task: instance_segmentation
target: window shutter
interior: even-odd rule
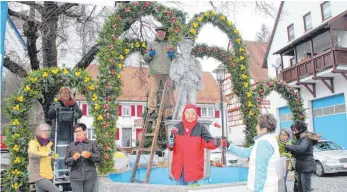
[[[215,110],[215,118],[220,118],[220,111]]]
[[[136,140],[139,141],[140,137],[140,133],[143,133],[143,129],[142,128],[138,128],[137,130],[136,128]]]
[[[122,106],[120,105],[118,105],[118,116],[122,116]]]
[[[143,108],[142,107],[144,106],[140,105],[137,105],[137,117],[142,117],[143,113]]]
[[[82,116],[87,116],[87,104],[82,104]]]
[[[131,116],[135,116],[135,105],[131,105]]]
[[[119,140],[119,128],[116,128],[116,140]]]
[[[201,107],[197,107],[197,114],[200,118],[201,116]]]

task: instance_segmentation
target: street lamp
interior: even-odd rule
[[[212,72],[216,74],[216,77],[218,84],[219,82],[220,92],[220,97],[221,101],[220,105],[221,107],[221,111],[222,123],[221,121],[222,127],[222,138],[225,139],[224,124],[224,112],[223,95],[223,83],[225,79],[225,68],[223,64],[221,64]],[[222,151],[222,161],[223,165],[226,165],[226,158],[225,153],[225,149],[223,146]]]

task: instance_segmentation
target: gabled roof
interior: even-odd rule
[[[145,102],[147,101],[147,97],[146,93],[149,88],[149,79],[146,67],[141,69],[144,70],[140,73],[140,67],[125,67],[121,72],[121,79],[123,84],[122,87],[122,94],[116,99],[119,101],[126,101]],[[203,82],[205,86],[205,90],[197,92],[197,104],[212,104],[220,102],[220,91],[219,86],[216,80],[215,80],[210,72],[203,72]],[[86,69],[86,70],[94,80],[98,81],[99,72],[98,65],[94,64],[90,64]],[[76,100],[85,100],[85,97],[82,95],[76,95]],[[138,77],[141,76],[141,78]]]
[[[264,42],[248,41],[244,41],[249,58],[248,62],[249,66],[249,71],[251,76],[255,82],[263,82],[268,80],[268,73],[267,69],[262,67],[265,55],[268,45],[268,43]]]
[[[267,59],[269,52],[271,48],[272,43],[279,20],[282,12],[284,1],[281,1],[278,11],[272,32],[269,40],[267,49],[265,55],[263,62],[262,68],[267,68]]]

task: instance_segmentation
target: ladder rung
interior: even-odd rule
[[[54,171],[59,172],[70,171],[70,169],[57,169]]]
[[[65,180],[67,181],[57,180],[59,181],[55,181],[55,185],[60,184],[66,183],[70,183],[70,181]]]
[[[134,182],[141,183],[146,183],[144,181],[136,179],[133,179]]]
[[[67,147],[69,145],[67,144],[58,144],[55,146],[60,147]]]
[[[152,150],[149,148],[140,148],[140,151],[145,152],[150,152]]]
[[[144,134],[145,136],[152,137],[154,136],[154,133],[148,133]]]

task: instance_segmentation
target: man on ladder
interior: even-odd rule
[[[144,129],[141,141],[139,147],[137,151],[137,155],[134,166],[132,175],[131,182],[135,182],[148,183],[153,160],[157,146],[159,131],[162,121],[162,116],[166,120],[172,120],[173,95],[172,90],[173,82],[169,76],[169,72],[172,59],[174,59],[175,55],[175,48],[171,47],[168,41],[168,36],[166,27],[158,27],[155,29],[156,33],[156,37],[154,41],[150,42],[147,46],[147,53],[144,54],[144,60],[148,63],[149,69],[149,74],[150,86],[148,102],[148,111],[144,123]],[[136,173],[142,152],[150,152],[150,156],[147,167],[147,173],[145,181],[142,181],[135,179]],[[164,89],[162,93],[159,111],[158,109],[157,96],[160,83],[164,84]],[[146,136],[154,137],[153,138],[152,144],[150,149],[144,149],[144,141]],[[147,130],[150,124],[155,125],[154,132],[153,134],[147,134]]]
[[[74,141],[74,133],[73,126],[77,123],[77,119],[78,119],[82,116],[82,112],[77,103],[73,100],[72,95],[72,91],[67,87],[62,87],[59,92],[59,99],[52,104],[47,114],[48,119],[55,122],[54,135],[50,136],[54,138],[54,148],[55,152],[59,154],[59,158],[54,166],[54,177],[53,181],[56,185],[61,184],[58,188],[62,191],[70,187],[64,187],[70,184],[68,175],[69,175],[67,167],[64,164],[65,151],[68,144]]]
[[[157,92],[161,80],[163,84],[167,82],[170,89],[173,85],[173,81],[169,78],[169,71],[172,59],[174,59],[175,55],[175,49],[171,47],[168,41],[167,36],[168,36],[166,27],[158,27],[155,29],[156,33],[156,37],[154,41],[150,42],[147,46],[147,53],[144,54],[144,60],[148,63],[149,73],[150,88],[149,92],[148,105],[148,109],[151,119],[155,119],[158,117],[157,102]],[[173,95],[171,89],[167,94],[169,95],[165,99],[166,108],[164,112],[164,119],[172,119]]]

